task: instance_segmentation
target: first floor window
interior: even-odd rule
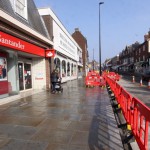
[[[16,0],[15,3],[15,9],[16,13],[23,17],[23,18],[27,19],[27,0]]]

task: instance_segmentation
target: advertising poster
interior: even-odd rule
[[[6,81],[7,79],[7,62],[5,57],[1,57],[0,55],[0,81]]]
[[[1,95],[9,93],[8,92],[8,88],[7,73],[7,61],[6,57],[0,54],[0,98],[1,96]]]

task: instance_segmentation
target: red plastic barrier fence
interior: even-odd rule
[[[149,127],[150,119],[150,108],[149,108],[138,99],[133,97],[133,99],[131,107],[132,107],[131,114],[131,122],[130,122],[132,129],[133,133],[140,148],[140,149],[144,150],[148,150],[148,143],[149,131],[150,125]]]
[[[120,92],[120,96],[119,101],[122,111],[127,122],[128,123],[130,124],[130,114],[131,108],[130,110],[132,99],[132,98],[131,94],[126,91],[126,90],[122,88],[122,90]]]
[[[120,80],[120,75],[119,74],[114,72],[110,72],[108,73],[104,72],[104,74],[111,78],[112,78],[118,81]]]
[[[119,101],[120,97],[121,90],[122,90],[121,86],[117,83],[115,85],[115,91],[114,89],[115,92],[114,93],[116,97],[117,101]]]
[[[115,81],[113,78],[107,76],[107,74],[106,73],[105,78],[111,89],[113,91],[117,101],[119,103],[127,123],[131,125],[131,128],[137,142],[141,150],[148,150],[148,140],[149,136],[150,120],[150,108],[149,108],[138,99],[134,97],[123,88],[117,83]]]
[[[93,71],[91,72],[89,72],[85,79],[85,85],[88,86],[105,86],[106,84],[106,82],[104,78],[97,73]]]

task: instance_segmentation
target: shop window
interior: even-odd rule
[[[67,76],[70,76],[70,63],[68,61],[67,66]]]
[[[59,58],[55,58],[54,63],[54,69],[56,69],[60,75],[60,59]]]
[[[7,65],[6,62],[7,64],[6,59],[5,57],[0,57],[0,81],[8,80],[7,79]]]
[[[14,0],[14,4],[15,12],[18,14],[22,17],[26,19],[27,19],[27,0]]]
[[[77,69],[75,63],[74,65],[74,76],[76,76],[76,73]]]
[[[143,54],[143,61],[145,61],[145,56]]]
[[[71,76],[73,76],[73,64],[72,62],[71,69]]]
[[[66,61],[64,59],[62,62],[62,77],[66,77]]]
[[[7,62],[6,55],[5,54],[1,54],[0,52],[0,98],[7,97],[8,95],[8,88],[7,73]]]

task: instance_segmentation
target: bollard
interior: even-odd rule
[[[140,81],[140,86],[144,85],[142,83],[142,77]]]
[[[150,90],[150,79],[148,82],[148,87]]]
[[[132,76],[132,81],[134,84],[135,80],[135,76]]]

